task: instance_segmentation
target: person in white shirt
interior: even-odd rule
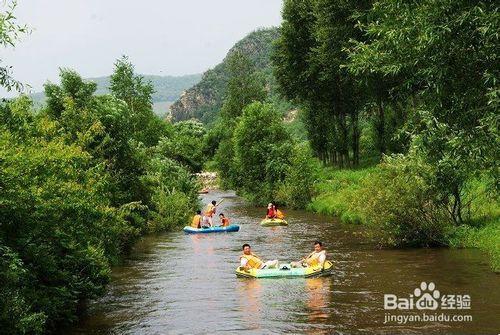
[[[295,262],[291,262],[291,266],[296,268],[299,267],[308,267],[323,266],[323,265],[326,260],[326,251],[323,249],[322,242],[318,241],[314,241],[314,251],[310,254],[304,258],[299,261]]]
[[[277,268],[279,263],[278,260],[274,260],[265,262],[251,252],[251,248],[249,244],[244,244],[242,248],[243,253],[240,257],[240,265],[241,269],[247,271],[253,268],[257,269],[272,268]]]

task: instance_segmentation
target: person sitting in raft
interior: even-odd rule
[[[306,267],[323,266],[323,265],[326,260],[326,251],[323,249],[322,244],[320,241],[315,241],[314,244],[314,251],[306,257],[301,260],[302,261],[295,262],[291,262],[291,267],[297,268],[300,267]]]
[[[273,203],[269,203],[267,207],[266,218],[268,219],[272,219],[276,218],[276,212],[275,212]]]
[[[230,221],[228,217],[227,219],[223,213],[220,213],[219,216],[221,224],[222,227],[226,227],[230,225]]]
[[[194,228],[201,228],[202,219],[201,212],[202,211],[198,210],[192,220],[191,227]]]
[[[278,268],[278,260],[274,260],[265,262],[251,252],[251,246],[248,244],[244,244],[242,247],[243,253],[240,257],[240,269],[248,271],[253,268],[255,269],[274,268]]]
[[[274,210],[275,214],[275,218],[282,220],[284,220],[285,216],[283,212],[281,210],[280,211],[276,205],[273,205]]]
[[[213,222],[212,218],[216,211],[217,204],[215,200],[212,201],[212,202],[208,204],[204,213],[203,224],[202,226],[205,227],[209,227],[213,226]]]

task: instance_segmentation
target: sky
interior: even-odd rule
[[[23,37],[14,48],[0,48],[1,66],[12,65],[15,79],[32,86],[32,92],[40,91],[47,80],[57,83],[59,67],[72,68],[86,78],[108,75],[112,72],[114,61],[122,55],[128,55],[138,74],[177,75],[200,73],[218,64],[233,45],[256,28],[280,25],[282,0],[73,0],[19,0],[15,13],[19,23],[26,23],[32,30],[31,34]],[[0,97],[13,96],[1,88]]]

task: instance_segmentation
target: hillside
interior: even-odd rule
[[[182,92],[188,88],[198,83],[201,80],[202,74],[192,74],[194,75],[173,76],[143,75],[144,79],[151,82],[156,92],[152,95],[154,111],[159,115],[166,115],[171,104],[180,97]],[[87,80],[97,82],[97,94],[107,94],[109,91],[108,87],[111,85],[109,84],[110,76],[102,76],[104,77],[88,78]],[[40,104],[45,100],[45,96],[43,92],[38,92],[31,95],[35,103]]]
[[[213,68],[204,73],[200,82],[182,93],[181,97],[171,106],[171,111],[173,119],[177,121],[193,118],[199,119],[205,123],[209,123],[214,120],[222,104],[224,97],[228,78],[226,60],[231,53],[239,51],[243,53],[253,61],[257,69],[263,73],[271,90],[271,95],[274,95],[274,79],[271,73],[270,61],[270,57],[273,41],[277,39],[279,35],[279,28],[269,28],[254,31],[238,42],[231,48],[222,62]]]

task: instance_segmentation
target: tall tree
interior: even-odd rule
[[[427,162],[436,167],[436,176],[433,185],[442,192],[443,201],[449,202],[450,215],[457,224],[463,222],[463,196],[467,180],[480,171],[489,170],[498,179],[500,148],[498,105],[499,80],[498,53],[500,18],[497,2],[491,1],[439,0],[412,2],[400,0],[380,0],[375,3],[371,12],[372,18],[363,28],[370,35],[368,41],[359,41],[354,48],[349,65],[353,72],[389,75],[403,75],[403,81],[396,87],[400,94],[405,95],[414,105],[417,112],[413,116],[413,128],[414,143]]]
[[[303,1],[289,0],[284,2],[281,36],[277,42],[273,57],[275,75],[285,96],[299,102],[306,110],[306,125],[313,149],[323,161],[335,163],[342,167],[359,164],[359,113],[363,102],[359,81],[344,68],[347,61],[346,49],[353,38],[360,38],[361,33],[353,17],[356,12],[366,10],[370,1],[349,1],[317,0]]]
[[[237,51],[229,55],[227,62],[229,77],[226,93],[226,97],[223,105],[221,109],[221,116],[225,124],[234,126],[236,118],[241,115],[244,107],[254,101],[263,101],[266,97],[266,92],[264,88],[264,80],[256,71],[255,67],[250,59],[241,52]]]
[[[292,140],[284,127],[279,115],[270,104],[255,102],[244,108],[243,114],[234,132],[235,169],[240,181],[239,188],[249,195],[253,195],[262,202],[262,199],[272,199],[277,183],[284,180],[293,146]]]
[[[110,83],[110,90],[115,97],[124,101],[128,105],[131,130],[134,139],[143,143],[147,146],[155,146],[165,130],[164,125],[154,113],[152,106],[152,95],[154,92],[151,82],[145,82],[143,77],[134,73],[134,67],[127,57],[124,56],[116,61],[114,72],[111,76]]]
[[[215,160],[223,181],[228,187],[237,187],[240,183],[241,179],[237,171],[234,158],[235,154],[234,150],[233,135],[234,130],[239,121],[245,107],[253,102],[262,101],[267,97],[263,79],[262,79],[249,58],[242,53],[237,51],[229,55],[228,63],[229,77],[225,100],[221,110],[220,118],[214,129],[217,133],[218,141],[217,150],[215,154]]]
[[[8,0],[0,4],[4,9],[0,11],[0,46],[5,47],[9,46],[13,47],[20,36],[29,32],[28,26],[18,24],[15,17],[14,12],[17,5],[17,1]],[[9,91],[13,89],[20,91],[23,89],[24,85],[12,77],[12,66],[6,66],[0,66],[0,85]],[[0,63],[3,61],[0,58]]]
[[[271,58],[273,66],[273,73],[279,85],[278,88],[281,94],[286,98],[293,101],[304,110],[304,121],[313,152],[326,163],[328,148],[328,135],[332,133],[332,120],[324,114],[317,113],[321,106],[321,95],[316,85],[315,74],[310,67],[311,50],[316,47],[316,40],[313,34],[315,26],[316,18],[313,11],[315,0],[284,0],[282,14],[283,21],[280,28],[280,37],[276,40]]]

